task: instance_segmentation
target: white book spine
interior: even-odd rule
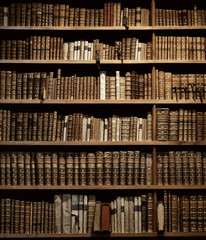
[[[125,77],[121,76],[120,79],[120,98],[121,100],[125,100]]]
[[[84,50],[84,60],[88,60],[88,43],[89,45],[88,41],[85,41]]]
[[[69,58],[67,59],[71,60],[75,60],[75,55],[74,57],[75,53],[75,43],[74,42],[70,42],[69,45]]]
[[[108,141],[108,120],[106,117],[104,120],[104,141]]]
[[[116,100],[119,100],[120,98],[120,71],[116,71]]]
[[[64,128],[63,141],[67,141],[67,131],[68,119],[68,115],[65,116],[64,124]]]
[[[125,212],[124,214],[125,211],[124,206],[124,197],[121,197],[121,233],[124,233],[124,226],[125,228],[124,223],[124,219],[125,215],[124,217]]]
[[[142,141],[142,129],[143,119],[141,118],[139,118],[139,139],[137,140]]]
[[[83,114],[83,119],[82,134],[82,141],[87,141],[87,120],[88,116],[84,115]]]
[[[91,51],[92,43],[89,42],[88,45],[88,54],[87,59],[90,60],[91,60]]]
[[[118,233],[118,230],[117,223],[118,225],[117,220],[117,201],[115,198],[114,203],[114,220],[115,224],[114,229],[114,233]]]
[[[61,224],[62,217],[61,212],[62,212],[61,208],[62,210],[61,201],[61,195],[55,195],[54,198],[55,215],[55,233],[61,233],[61,228],[62,222]]]
[[[63,60],[67,60],[68,58],[68,49],[69,45],[66,41],[63,45]]]
[[[71,233],[71,209],[72,211],[71,206],[72,206],[71,201],[71,194],[63,194],[62,197],[62,233]]]
[[[124,199],[125,203],[124,201],[124,205],[125,215],[124,213],[125,219],[124,224],[125,228],[124,226],[124,232],[127,233],[129,232],[129,224],[128,220],[129,218],[128,214],[129,214],[128,202],[128,198],[127,195]]]
[[[121,117],[119,117],[119,141],[121,141],[121,129],[122,121]]]
[[[100,120],[100,141],[104,141],[104,120],[102,117]]]
[[[136,141],[139,141],[139,118],[137,118],[137,126],[136,137]]]
[[[92,118],[88,117],[87,122],[87,130],[86,134],[87,138],[86,141],[90,141],[90,137],[91,123],[91,119]]]
[[[116,123],[116,141],[120,141],[120,117],[117,116]]]
[[[72,233],[78,233],[78,204],[79,198],[78,200],[78,195],[72,195]]]
[[[117,196],[117,201],[116,199],[117,205],[117,233],[121,233],[121,197],[119,196]]]
[[[79,60],[77,59],[78,57],[78,53],[77,55],[78,47],[78,41],[75,41],[74,44],[74,59],[72,60]]]
[[[84,196],[83,195],[79,195],[79,209],[78,207],[79,211],[79,214],[78,212],[79,218],[79,233],[83,233],[83,217],[84,203],[84,198],[83,200]]]
[[[120,26],[123,26],[123,10],[121,10],[121,15],[120,22]]]
[[[80,60],[85,60],[84,57],[84,51],[85,41],[80,41]]]
[[[100,100],[105,100],[106,98],[106,71],[100,71]]]
[[[141,207],[142,205],[141,200],[141,196],[138,196],[138,214],[139,218],[137,219],[139,219],[138,223],[139,229],[139,233],[143,232],[142,231],[142,218]]]
[[[93,60],[93,57],[94,45],[95,44],[91,43],[91,55],[90,60]]]
[[[136,39],[136,43],[135,54],[135,60],[138,60],[138,51],[139,43],[139,39]]]
[[[4,26],[8,26],[8,13],[9,9],[8,11],[9,8],[8,7],[4,7],[3,10],[3,14]]]
[[[80,54],[81,48],[80,50],[81,46],[81,41],[77,41],[77,59],[75,60],[80,60]]]
[[[158,227],[158,231],[164,231],[164,206],[163,201],[159,201],[158,203],[157,210],[157,217]]]
[[[128,219],[129,225],[128,223],[129,227],[129,231],[130,233],[134,233],[134,201],[133,196],[129,196],[128,204],[129,206],[129,221]]]
[[[139,221],[138,216],[139,218],[138,213],[138,197],[136,196],[134,196],[134,215],[135,223],[134,221],[135,226],[134,227],[135,233],[138,233],[139,232],[138,223]]]
[[[88,196],[86,195],[84,195],[84,205],[83,220],[83,233],[87,233],[87,215],[88,201]]]
[[[141,60],[141,53],[142,47],[142,43],[139,42],[138,47],[138,59],[136,60]]]

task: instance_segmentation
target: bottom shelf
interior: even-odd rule
[[[33,234],[35,233],[27,234],[0,234],[0,238],[3,239],[8,238],[6,239],[19,238],[25,238],[23,239],[30,238],[51,238],[49,239],[58,238],[129,238],[145,238],[156,238],[160,237],[167,238],[182,237],[186,238],[191,237],[196,237],[200,238],[202,237],[206,238],[206,232],[199,232],[193,233],[189,232],[185,233],[181,232],[177,233],[159,232],[160,233],[155,232],[153,233],[99,233],[71,234],[65,234],[61,233],[61,234],[56,233],[46,234]]]

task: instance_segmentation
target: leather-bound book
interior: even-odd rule
[[[61,186],[65,185],[65,152],[59,152],[58,157],[58,185],[62,185]]]
[[[25,174],[24,161],[24,156],[23,152],[18,152],[17,155],[17,171],[18,185],[24,185],[25,183],[24,178],[25,180],[25,176],[24,172]]]
[[[103,219],[103,221],[101,221],[103,216],[102,215],[102,202],[100,201],[96,201],[94,213],[94,219],[93,228],[93,232],[101,232],[102,228],[102,223],[104,224],[105,221],[107,221],[107,219]]]
[[[72,195],[70,194],[63,194],[62,197],[62,227],[61,225],[62,230],[60,230],[60,232],[65,233],[71,233],[71,216],[72,212],[71,214],[72,208]]]
[[[197,232],[197,220],[198,206],[197,195],[190,195],[190,232]]]
[[[66,160],[65,164],[66,163],[65,167],[66,175],[65,184],[71,186],[73,185],[74,168],[73,165],[73,152],[66,152]]]
[[[44,157],[43,152],[37,152],[36,155],[36,171],[37,185],[44,185]]]
[[[101,210],[102,214],[101,215],[101,228],[102,232],[110,232],[111,230],[111,205],[108,203],[102,203]]]
[[[85,152],[80,152],[79,155],[79,184],[82,185],[86,185],[87,183],[87,168],[88,164],[87,159],[87,153]]]
[[[95,195],[89,195],[88,198],[88,203],[87,218],[87,233],[91,233],[93,229],[94,215],[95,211],[96,197]]]
[[[104,185],[111,185],[111,181],[112,167],[112,152],[104,152]]]
[[[95,154],[93,153],[88,153],[87,156],[87,184],[90,185],[94,185],[96,184],[95,177],[95,171],[96,173],[95,164],[96,162],[95,158]]]
[[[103,162],[104,153],[101,151],[97,151],[96,154],[96,184],[99,185],[103,185],[103,181],[104,169],[103,170],[104,160]]]

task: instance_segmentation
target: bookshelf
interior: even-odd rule
[[[125,197],[136,194],[141,196],[152,194],[153,199],[152,204],[153,208],[152,232],[130,233],[99,232],[91,233],[56,233],[54,229],[52,233],[9,233],[1,229],[0,239],[27,239],[82,238],[141,238],[158,239],[171,238],[175,239],[184,238],[196,238],[204,239],[206,235],[206,196],[202,208],[205,216],[198,216],[203,226],[201,231],[197,228],[196,232],[179,232],[174,225],[174,219],[167,231],[158,231],[158,215],[157,210],[159,202],[164,201],[164,193],[168,194],[168,200],[172,196],[179,196],[177,202],[169,203],[172,211],[175,204],[186,203],[181,199],[186,195],[193,195],[197,197],[205,195],[206,184],[165,184],[158,185],[158,153],[169,156],[169,152],[201,152],[202,159],[206,144],[206,135],[199,141],[158,141],[157,109],[162,108],[183,109],[190,110],[190,108],[204,111],[206,101],[204,88],[206,84],[204,76],[202,93],[195,93],[196,99],[183,97],[179,100],[173,96],[169,99],[157,99],[157,88],[156,71],[163,71],[176,75],[181,73],[188,74],[192,73],[206,75],[204,69],[206,58],[200,59],[195,55],[197,60],[189,59],[167,59],[159,60],[155,53],[157,36],[192,37],[197,40],[197,36],[204,36],[206,25],[186,26],[155,26],[157,7],[168,8],[164,1],[148,0],[139,4],[143,7],[150,9],[151,13],[149,26],[97,26],[0,26],[0,32],[11,39],[10,34],[15,32],[17,39],[22,39],[21,37],[50,35],[54,37],[64,37],[66,41],[85,38],[86,34],[90,35],[90,41],[97,38],[103,38],[111,33],[109,44],[114,44],[116,34],[119,39],[140,35],[143,43],[151,42],[152,46],[151,60],[146,58],[141,60],[115,59],[111,60],[99,59],[100,70],[98,67],[98,60],[73,60],[51,59],[0,59],[1,69],[7,71],[49,72],[54,71],[57,76],[57,69],[62,69],[64,77],[76,73],[82,73],[88,75],[93,71],[92,75],[98,75],[98,71],[108,71],[110,76],[114,76],[114,71],[119,69],[123,72],[132,71],[140,71],[140,74],[151,73],[152,78],[151,99],[99,99],[50,99],[0,99],[1,108],[11,109],[15,112],[20,111],[45,112],[58,110],[69,113],[74,112],[88,114],[94,113],[101,116],[111,117],[112,113],[122,116],[125,111],[129,116],[138,111],[145,113],[150,110],[152,117],[152,140],[143,139],[139,141],[97,141],[91,140],[83,142],[74,140],[70,141],[18,141],[0,140],[1,151],[24,152],[71,152],[92,152],[101,151],[105,152],[136,151],[150,153],[152,157],[152,185],[122,185],[118,184],[102,185],[62,185],[56,184],[42,185],[38,184],[28,185],[23,184],[13,185],[0,185],[0,191],[5,199],[9,197],[15,198],[19,195],[26,199],[28,193],[34,196],[34,201],[38,201],[37,195],[43,197],[48,200],[47,193],[51,199],[55,194],[59,195],[64,193],[81,194],[96,194],[98,200],[107,201],[106,195],[112,195],[109,200],[113,201],[112,197],[123,195]],[[203,159],[201,177],[204,179],[206,172],[205,163]],[[84,2],[80,1],[73,3],[76,8]],[[52,0],[56,3],[65,4],[63,0]],[[3,217],[1,214],[0,226],[6,226],[2,221]],[[9,6],[7,2],[3,1],[2,5]],[[198,6],[202,7],[201,2],[197,0]],[[188,169],[191,160],[188,156]],[[103,6],[101,1],[96,7]],[[129,2],[128,6],[133,6],[133,2]],[[2,170],[0,171],[0,180],[2,177]],[[0,158],[0,168],[3,165]],[[87,5],[92,8],[91,2]],[[206,50],[203,47],[201,54]],[[1,210],[4,205],[0,203]],[[195,5],[195,0],[190,2]],[[121,2],[127,6],[127,2]],[[146,117],[140,114],[140,118]],[[179,221],[180,216],[175,220]],[[177,7],[183,9],[181,5]],[[178,5],[177,0],[174,4]],[[67,36],[68,32],[72,35]]]

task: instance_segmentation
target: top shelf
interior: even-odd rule
[[[0,26],[0,30],[8,30],[29,31],[27,30],[34,31],[60,31],[88,31],[86,30],[92,31],[90,30],[97,31],[112,31],[110,30],[117,31],[125,30],[127,31],[132,30],[135,31],[168,31],[173,30],[171,31],[180,30],[206,30],[206,26],[132,26],[127,30],[126,29],[125,27],[121,26],[122,27],[117,26],[116,28],[116,26],[110,27],[112,26],[108,26],[98,27],[100,26],[94,27],[70,27],[50,26],[4,26]]]

